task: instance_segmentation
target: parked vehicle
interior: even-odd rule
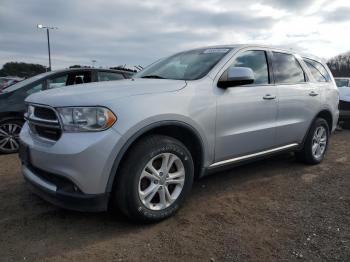
[[[0,77],[0,94],[2,90],[6,88],[23,80],[23,78],[15,77]]]
[[[341,124],[346,127],[350,126],[350,78],[344,78],[336,77],[335,80],[339,90],[340,94],[340,99],[339,108],[340,112],[339,121],[343,123]]]
[[[194,179],[232,165],[286,151],[295,151],[298,158],[308,164],[318,164],[323,160],[331,133],[335,128],[338,118],[338,108],[339,94],[333,78],[326,64],[314,57],[300,57],[292,51],[259,46],[243,45],[232,45],[203,48],[182,52],[156,62],[135,75],[133,79],[114,82],[99,83],[59,91],[53,90],[32,95],[25,100],[28,104],[27,120],[20,135],[22,167],[23,174],[29,185],[43,198],[62,207],[84,211],[99,211],[117,207],[126,215],[135,221],[150,222],[158,221],[174,214],[189,194]]]
[[[0,153],[13,153],[17,152],[19,147],[18,140],[19,134],[24,121],[23,115],[26,109],[24,101],[27,96],[37,92],[56,88],[60,87],[80,84],[92,82],[116,80],[129,78],[133,75],[128,71],[101,69],[90,69],[81,68],[77,69],[69,69],[49,72],[41,74],[25,80],[2,90],[3,93],[0,93]]]

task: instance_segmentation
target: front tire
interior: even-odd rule
[[[297,159],[305,163],[313,165],[318,164],[324,159],[325,154],[328,147],[330,133],[328,124],[326,120],[322,118],[317,118],[313,123],[308,133],[304,143],[303,147],[300,151],[296,153]]]
[[[114,193],[114,201],[123,213],[131,219],[137,222],[155,222],[166,218],[174,214],[179,208],[189,193],[193,183],[194,171],[194,166],[192,157],[188,149],[179,141],[171,137],[160,135],[152,135],[144,138],[131,148],[124,159],[120,171],[117,175],[116,189]]]

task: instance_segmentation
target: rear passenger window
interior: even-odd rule
[[[43,90],[43,83],[41,82],[33,86],[26,90],[26,93],[29,95],[35,93],[36,93]]]
[[[76,71],[71,73],[70,73],[68,78],[67,85],[76,85],[80,84],[89,83],[91,82],[91,71]]]
[[[47,88],[50,89],[61,87],[65,86],[67,81],[68,75],[69,74],[65,74],[60,76],[48,79],[47,84]]]
[[[275,78],[275,82],[279,84],[294,84],[299,83],[306,82],[304,72],[299,63],[294,56],[294,55],[276,52],[273,52],[274,72]]]
[[[265,51],[246,51],[241,54],[240,53],[231,66],[236,67],[244,67],[251,68],[254,73],[255,79],[254,85],[255,84],[268,84],[269,82],[269,74],[267,60]]]
[[[119,73],[107,72],[100,71],[99,73],[98,71],[98,81],[108,81],[119,80],[124,79],[124,76],[123,75]]]
[[[316,81],[321,82],[328,82],[330,79],[330,77],[327,71],[324,66],[320,63],[310,59],[304,58],[303,60],[311,72]]]

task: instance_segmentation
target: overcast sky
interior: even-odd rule
[[[41,0],[0,0],[0,66],[9,61],[21,61],[48,65],[46,34],[44,30],[38,30],[35,25],[39,23],[56,26],[60,29],[51,32],[52,67],[56,69],[75,64],[91,65],[91,60],[97,60],[96,65],[105,67],[123,64],[134,65],[146,65],[157,59],[185,49],[209,45],[239,43],[254,43],[286,46],[305,51],[324,58],[330,57],[350,50],[350,0],[344,0],[233,0],[98,0],[69,0],[65,1]]]

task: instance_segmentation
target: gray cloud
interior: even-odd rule
[[[350,7],[340,7],[332,11],[327,12],[323,12],[322,15],[324,22],[328,23],[329,22],[343,22],[350,21]]]
[[[257,30],[258,29],[265,28],[267,29],[271,27],[275,21],[271,18],[267,17],[256,17],[252,14],[236,11],[230,11],[214,12],[198,10],[192,9],[194,10],[181,10],[175,13],[169,17],[170,20],[179,24],[192,26],[197,27],[212,28],[227,29],[231,28],[244,30],[251,29]]]
[[[302,11],[306,8],[310,6],[311,4],[315,2],[315,0],[262,0],[262,3],[276,8],[280,8],[290,10],[296,11],[297,10]]]
[[[268,40],[271,35],[269,32],[278,21],[270,16],[263,16],[257,11],[250,11],[248,7],[258,1],[251,1],[237,0],[233,2],[226,0],[208,0],[199,2],[194,0],[183,1],[179,0],[164,1],[158,0],[145,0],[141,2],[136,0],[91,0],[87,2],[78,0],[62,1],[53,1],[37,0],[25,1],[1,0],[0,5],[0,65],[8,61],[21,61],[47,64],[47,47],[45,31],[36,29],[36,24],[40,23],[57,26],[60,28],[51,32],[53,68],[64,67],[74,64],[91,64],[91,59],[96,59],[98,65],[109,66],[121,64],[139,64],[146,65],[161,57],[189,47],[196,47],[216,43],[235,43],[233,42]],[[313,0],[298,1],[274,0],[260,0],[262,4],[295,11],[312,4]]]

